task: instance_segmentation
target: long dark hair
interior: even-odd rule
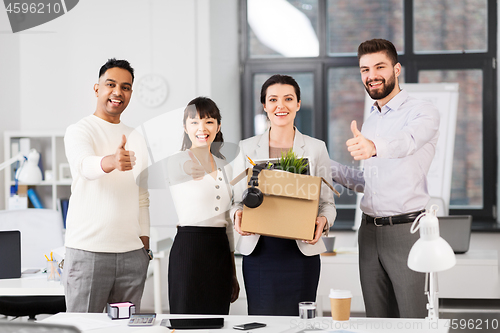
[[[199,114],[200,119],[207,118],[212,118],[217,120],[217,126],[221,125],[221,118],[220,111],[215,102],[207,97],[197,97],[188,103],[188,104],[184,111],[183,122],[184,128],[186,124],[187,117],[194,118]],[[222,159],[226,159],[220,152],[220,150],[223,145],[223,135],[221,130],[219,130],[210,146],[210,152],[215,156]],[[185,150],[191,148],[192,144],[191,140],[190,140],[188,135],[185,131],[184,134],[181,150]]]

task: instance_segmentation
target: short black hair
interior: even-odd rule
[[[358,50],[358,61],[363,55],[381,52],[385,52],[386,54],[392,62],[392,65],[396,65],[398,62],[398,55],[395,47],[392,42],[384,39],[372,39],[364,42],[359,45]]]
[[[289,85],[293,86],[296,94],[297,100],[298,101],[300,101],[300,88],[298,84],[294,78],[290,76],[286,75],[279,74],[275,74],[265,81],[265,82],[262,86],[261,90],[261,94],[260,98],[261,104],[265,104],[266,100],[265,102],[268,87],[277,84]]]
[[[104,75],[107,70],[113,68],[117,67],[129,71],[132,77],[132,83],[134,80],[134,70],[131,66],[129,62],[126,60],[118,60],[114,58],[110,58],[100,69],[99,72],[99,78],[103,75]]]

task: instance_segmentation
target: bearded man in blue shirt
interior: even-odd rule
[[[434,155],[439,134],[439,113],[436,107],[429,102],[410,97],[406,91],[400,89],[398,80],[401,70],[396,49],[390,41],[378,39],[362,42],[358,48],[358,56],[361,78],[367,92],[375,102],[360,132],[355,121],[351,122],[353,137],[346,142],[348,150],[355,160],[364,160],[364,167],[362,171],[351,168],[332,161],[332,176],[334,181],[356,191],[364,193],[360,206],[363,213],[358,236],[360,277],[367,317],[404,318],[424,318],[427,313],[426,306],[427,300],[424,293],[425,275],[411,270],[407,267],[407,260],[410,249],[419,237],[418,233],[410,234],[411,223],[422,213],[430,198],[427,188],[427,174]]]

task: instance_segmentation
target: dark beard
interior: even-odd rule
[[[394,89],[395,85],[395,80],[394,76],[386,83],[385,78],[383,81],[383,89],[378,91],[370,90],[368,87],[368,82],[365,86],[365,88],[369,95],[372,99],[377,100],[383,99],[389,95]]]

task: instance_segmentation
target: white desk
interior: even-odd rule
[[[40,273],[25,275],[17,279],[0,279],[0,296],[64,296],[64,288],[58,280],[57,282],[51,281],[47,281],[46,273]]]
[[[0,279],[0,297],[3,296],[65,296],[64,288],[60,281],[47,281],[47,275],[41,271],[35,274],[23,274],[21,278],[11,279]],[[161,287],[161,265],[161,259],[165,257],[165,251],[161,251],[154,254],[153,268],[154,288],[154,308],[157,313],[162,313]]]
[[[328,296],[331,289],[337,289],[350,290],[353,296],[351,303],[351,312],[363,313],[365,310],[360,281],[358,262],[358,255],[353,248],[351,252],[339,253],[334,256],[327,256],[321,255],[321,271],[317,294],[318,311],[328,311],[330,308],[330,301]]]
[[[438,273],[439,292],[437,297],[444,298],[468,298],[472,299],[495,298],[500,298],[498,255],[497,250],[469,250],[466,254],[456,254],[457,264],[449,270]],[[317,300],[319,310],[328,311],[330,307],[328,295],[330,288],[351,290],[353,296],[351,308],[351,312],[365,312],[360,283],[358,263],[358,253],[339,253],[335,256],[321,256],[322,265]]]
[[[219,332],[223,331],[238,332],[243,332],[231,328],[235,325],[251,322],[259,322],[266,323],[267,327],[256,329],[254,333],[297,333],[308,329],[320,329],[325,332],[334,332],[340,330],[357,333],[366,332],[377,332],[384,333],[393,332],[397,333],[401,332],[410,333],[443,333],[448,332],[449,321],[445,320],[440,320],[437,322],[427,322],[423,319],[395,319],[373,318],[351,318],[351,320],[346,322],[334,322],[330,317],[319,317],[309,321],[303,321],[296,317],[259,316],[217,316],[225,318],[223,329],[205,330],[182,330],[182,332],[198,332]],[[128,320],[124,319],[120,320],[112,320],[105,314],[90,314],[60,313],[39,322],[51,323],[68,324],[78,326],[86,321],[90,324],[99,325],[112,325],[82,331],[93,333],[144,332],[156,332],[155,327],[160,332],[167,332],[169,331],[159,326],[162,318],[188,318],[193,316],[183,315],[158,315],[153,327],[140,328],[127,326]],[[194,316],[195,317],[218,317],[216,316]]]
[[[439,298],[470,299],[477,299],[500,298],[498,256],[498,252],[489,250],[471,250],[466,253],[456,255],[456,265],[449,270],[438,273],[439,294]]]

